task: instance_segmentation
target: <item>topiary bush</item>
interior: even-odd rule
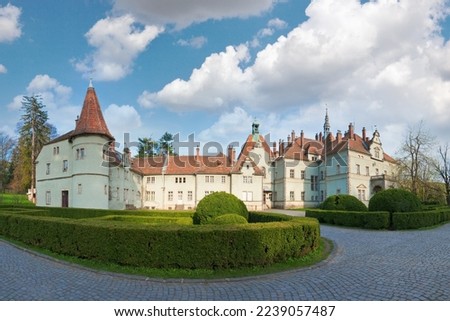
[[[246,219],[242,216],[237,214],[225,214],[223,215],[217,216],[213,218],[209,221],[211,225],[212,224],[218,225],[231,224],[246,224],[248,223]]]
[[[350,195],[332,195],[327,198],[320,206],[321,209],[328,210],[356,211],[367,211],[367,206],[354,196]]]
[[[248,211],[244,203],[234,195],[224,192],[215,192],[204,197],[198,204],[193,219],[194,224],[204,224],[209,223],[210,220],[217,216],[231,213],[239,215],[245,218],[245,220],[248,220]]]
[[[372,197],[369,202],[369,211],[387,211],[391,213],[398,212],[415,212],[421,210],[421,203],[419,199],[412,193],[406,190],[400,189],[388,189],[383,191],[379,192]]]

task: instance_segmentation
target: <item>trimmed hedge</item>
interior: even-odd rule
[[[205,224],[215,217],[225,214],[229,214],[231,213],[243,216],[248,221],[248,211],[243,201],[236,197],[235,195],[224,192],[216,192],[206,196],[198,203],[193,219],[195,224]]]
[[[410,192],[406,190],[400,189],[387,189],[377,193],[370,199],[369,204],[369,211],[387,211],[391,213],[400,212],[413,212],[421,210],[421,203],[417,196]]]
[[[332,195],[328,197],[322,204],[319,205],[320,209],[329,210],[335,210],[354,211],[358,211],[360,212],[368,210],[366,205],[354,196],[350,195],[343,194],[341,195]]]
[[[433,211],[411,212],[401,212],[392,214],[392,227],[397,230],[410,229],[416,229],[425,227],[434,226],[446,222],[450,221],[450,211],[449,207],[444,209],[437,209]]]
[[[210,220],[209,223],[212,224],[220,225],[227,224],[246,224],[248,223],[246,219],[242,216],[235,214],[226,214],[218,216],[217,216]]]
[[[303,256],[318,248],[320,240],[320,228],[317,220],[309,218],[292,218],[288,221],[239,225],[210,225],[192,226],[172,225],[150,226],[129,222],[122,222],[94,219],[73,219],[57,217],[42,217],[0,212],[0,234],[33,245],[48,249],[57,253],[125,265],[160,268],[223,269],[257,265],[262,266]],[[259,214],[253,213],[253,218]]]
[[[312,209],[308,209],[306,212],[306,217],[312,217],[318,219],[320,223],[332,224],[337,225],[352,227],[358,227],[366,229],[385,229],[389,228],[390,224],[390,214],[387,212],[366,212],[328,210]]]

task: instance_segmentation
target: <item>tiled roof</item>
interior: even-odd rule
[[[91,134],[96,134],[105,136],[110,139],[114,141],[114,138],[109,131],[103,116],[99,102],[94,88],[90,86],[87,90],[81,113],[79,119],[77,120],[76,127],[72,134],[72,137],[80,135]]]

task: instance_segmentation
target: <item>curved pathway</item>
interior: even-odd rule
[[[335,241],[335,251],[327,260],[314,267],[258,277],[214,281],[196,280],[160,280],[109,273],[96,272],[91,270],[57,261],[16,247],[0,240],[0,300],[324,300],[450,300],[450,223],[435,229],[419,231],[372,231],[326,226],[321,226],[322,236]]]

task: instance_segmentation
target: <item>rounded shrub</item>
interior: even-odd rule
[[[387,211],[391,213],[398,212],[415,212],[421,210],[421,203],[417,196],[410,192],[406,190],[400,189],[387,189],[376,194],[370,199],[369,204],[369,211]]]
[[[357,198],[351,195],[331,195],[321,204],[320,208],[326,210],[335,210],[356,211],[367,211],[367,206]]]
[[[239,215],[248,220],[248,211],[244,203],[234,195],[224,192],[217,192],[208,195],[201,200],[198,204],[193,218],[194,224],[202,224],[209,223],[209,221],[218,216],[231,213]]]
[[[223,215],[217,216],[210,220],[210,224],[220,225],[229,224],[246,224],[248,223],[246,219],[243,216],[235,214],[225,214]]]

